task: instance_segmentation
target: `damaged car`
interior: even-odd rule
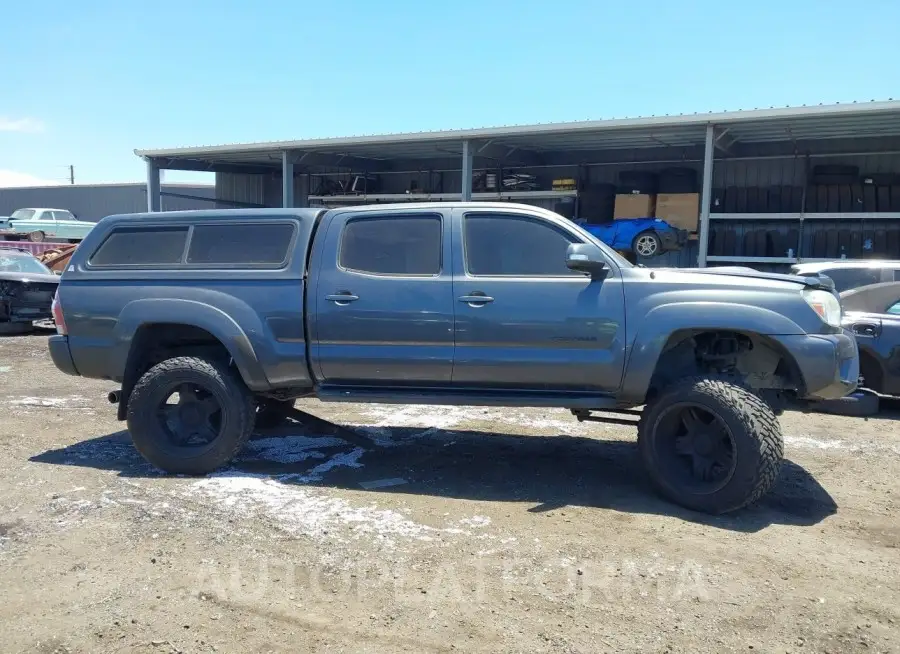
[[[58,286],[59,277],[27,251],[11,249],[0,249],[0,334],[26,333],[32,330],[34,322],[52,319],[51,305]]]

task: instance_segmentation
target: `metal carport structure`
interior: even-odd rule
[[[710,220],[748,220],[748,214],[716,213],[711,205],[714,169],[742,162],[793,160],[806,171],[811,159],[821,158],[900,155],[900,101],[892,101],[761,109],[716,113],[630,118],[564,123],[192,147],[134,151],[148,162],[148,210],[159,210],[160,169],[215,171],[217,176],[278,182],[280,198],[273,197],[274,184],[266,183],[259,204],[266,206],[304,206],[324,198],[311,193],[311,180],[332,175],[353,173],[406,176],[426,173],[447,173],[454,190],[428,194],[390,193],[381,196],[327,196],[328,202],[409,199],[528,199],[528,195],[506,192],[472,194],[473,170],[504,168],[557,170],[573,175],[590,168],[694,163],[701,172],[701,204],[697,262],[702,267],[715,260],[740,261],[757,257],[709,257]],[[868,215],[859,213],[806,215],[802,206],[799,213],[753,215],[754,219],[802,220],[809,217],[838,220]],[[878,213],[878,219],[900,219],[900,213]],[[246,198],[222,198],[239,206]],[[552,196],[553,192],[538,192],[541,197]],[[790,263],[782,256],[779,263]]]

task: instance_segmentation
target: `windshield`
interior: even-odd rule
[[[35,214],[35,210],[27,209],[20,209],[12,213],[9,220],[28,220],[33,218]]]
[[[30,255],[20,254],[0,253],[0,272],[13,272],[37,274],[54,274],[39,261]]]

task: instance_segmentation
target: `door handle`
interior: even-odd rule
[[[359,297],[349,292],[340,292],[342,293],[330,294],[325,296],[326,300],[334,302],[339,305],[345,305],[350,303],[359,299]]]
[[[858,323],[853,325],[852,329],[853,333],[857,335],[873,337],[878,335],[878,330],[877,325],[869,323]]]
[[[474,305],[482,305],[487,304],[494,301],[494,298],[483,294],[473,294],[461,296],[457,299],[462,302]]]

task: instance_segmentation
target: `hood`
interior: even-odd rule
[[[812,288],[818,288],[833,291],[834,287],[833,281],[826,277],[802,276],[787,274],[762,272],[748,267],[733,266],[697,268],[674,268],[668,269],[682,273],[687,273],[717,275],[721,275],[753,279],[761,279],[774,281],[789,282]]]
[[[27,273],[19,272],[6,272],[0,271],[0,281],[15,281],[29,283],[47,283],[59,285],[60,276],[53,274]]]

